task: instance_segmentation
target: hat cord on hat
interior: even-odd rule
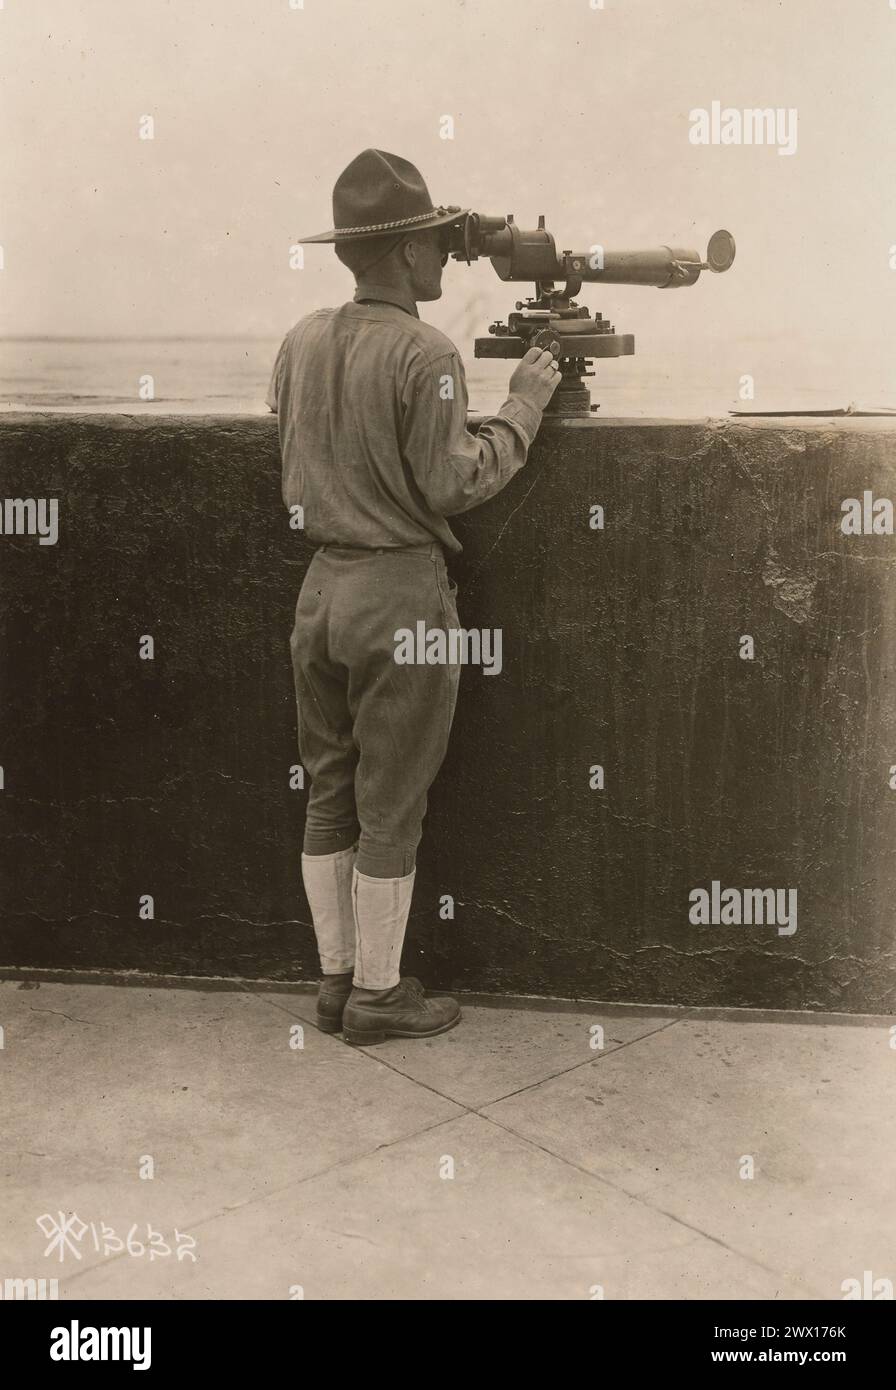
[[[353,227],[335,229],[335,235],[349,235],[366,232],[385,231],[410,225],[430,219],[435,215],[443,215],[446,210],[440,207],[432,209],[424,213],[405,218],[377,224],[370,224]]]

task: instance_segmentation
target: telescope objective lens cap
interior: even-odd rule
[[[713,234],[708,243],[707,256],[707,264],[709,269],[717,274],[728,270],[735,259],[736,246],[733,236],[726,230],[720,229]]]

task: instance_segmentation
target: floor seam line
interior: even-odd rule
[[[600,1063],[641,1042],[652,1038],[683,1020],[683,1018],[674,1018],[661,1026],[604,1052],[602,1056],[591,1057],[520,1088],[483,1103],[481,1107],[468,1107],[471,1113],[480,1114],[487,1106],[499,1104],[508,1099],[515,1098],[542,1085],[580,1069]]]
[[[381,1057],[372,1056],[366,1048],[352,1048],[352,1051],[358,1051],[385,1066],[391,1071],[436,1096],[457,1105],[467,1114],[480,1114],[486,1106],[496,1105],[508,1099],[514,1098],[553,1080],[587,1066],[591,1066],[636,1044],[656,1036],[691,1016],[693,1010],[684,1010],[660,1026],[619,1045],[605,1053],[603,1057],[592,1057],[537,1080],[519,1089],[483,1102],[482,1106],[467,1104],[406,1073]],[[275,1001],[269,1001],[272,1005],[291,1016],[288,1010]],[[314,1023],[308,1023],[323,1036],[336,1036],[326,1034]]]
[[[399,1144],[407,1142],[462,1117],[458,1115],[453,1115],[358,1153],[336,1161],[326,1167],[233,1206],[208,1215],[190,1223],[191,1232],[210,1225],[221,1219],[265,1202],[353,1163],[372,1157]],[[70,1277],[69,1282],[104,1269],[130,1253],[125,1249],[95,1265],[77,1271]]]
[[[781,1271],[764,1264],[753,1256],[727,1243],[719,1237],[652,1203],[643,1197],[628,1191],[607,1177],[595,1173],[576,1162],[488,1115],[480,1114],[480,1118],[495,1125],[501,1130],[565,1165],[649,1210],[670,1220],[681,1227],[700,1236],[739,1258],[744,1260],[777,1279],[802,1286],[804,1281],[798,1277],[788,1276]]]
[[[472,1107],[438,1090],[429,1084],[407,1074],[388,1061],[381,1057],[372,1055],[368,1048],[360,1047],[354,1047],[343,1042],[342,1046],[347,1047],[351,1052],[362,1055],[371,1061],[385,1067],[395,1075],[401,1076],[405,1080],[434,1096],[457,1106],[464,1114],[475,1113]],[[323,1033],[316,1024],[310,1023],[313,1028],[323,1036],[337,1036]],[[279,1004],[274,1003],[273,1007],[282,1008]],[[452,1118],[461,1118],[458,1114]]]

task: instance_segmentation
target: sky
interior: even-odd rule
[[[457,203],[533,226],[542,212],[560,247],[704,246],[717,226],[731,230],[739,247],[733,270],[677,292],[605,286],[580,295],[673,371],[757,374],[763,382],[817,381],[843,396],[896,405],[892,324],[896,295],[896,184],[894,180],[896,12],[886,0],[619,0],[455,0],[286,0],[3,0],[0,9],[0,246],[0,333],[7,335],[279,335],[309,309],[350,297],[352,282],[328,246],[306,247],[304,269],[289,268],[295,238],[331,227],[331,190],[339,170],[368,145],[399,153],[419,165],[435,202]],[[505,287],[486,262],[446,268],[444,299],[423,311],[437,325],[462,336],[507,313],[525,286]],[[797,150],[788,156],[767,145],[694,145],[690,113],[717,100],[724,107],[797,110]],[[141,119],[153,118],[154,139],[139,139]]]

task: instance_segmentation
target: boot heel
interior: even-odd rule
[[[318,1014],[316,1020],[316,1025],[319,1031],[326,1034],[334,1034],[339,1032],[342,1026],[341,1021],[336,1019]]]
[[[387,1033],[383,1030],[359,1030],[343,1027],[343,1041],[351,1045],[358,1046],[382,1043],[387,1039]]]

